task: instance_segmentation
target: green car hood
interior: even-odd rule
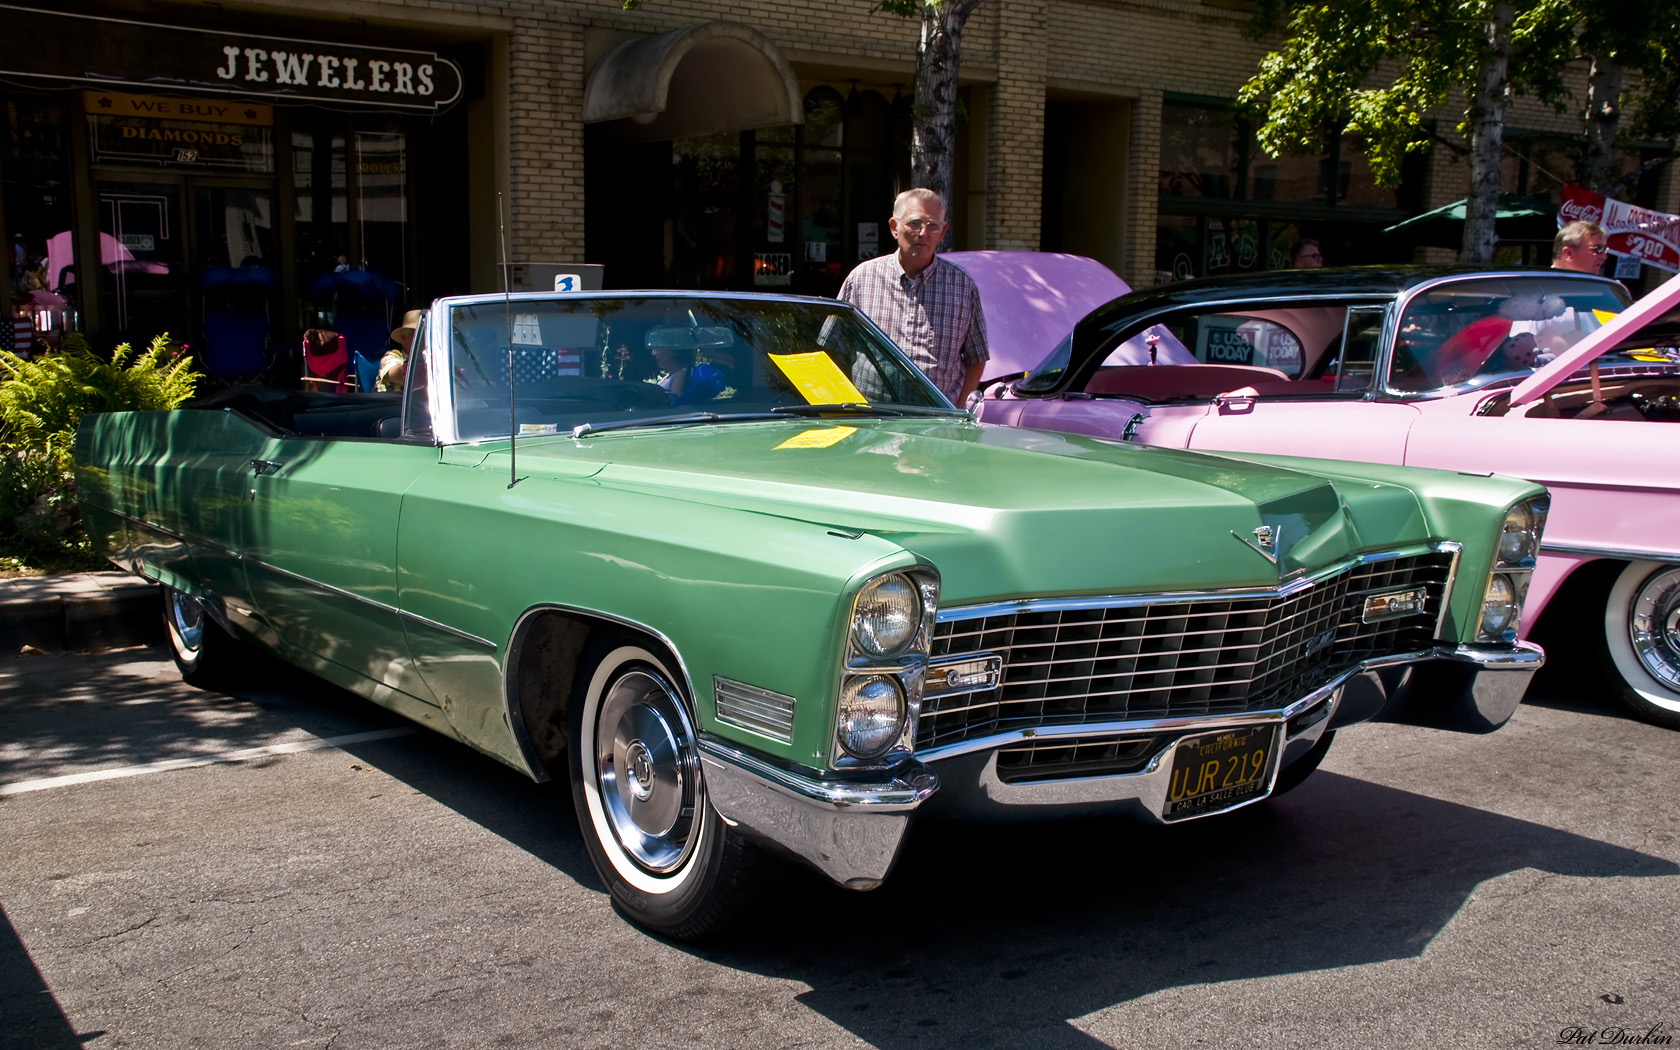
[[[1180,591],[1250,585],[1261,586],[1344,559],[1359,550],[1431,538],[1418,502],[1409,488],[1361,483],[1351,498],[1319,475],[1208,455],[946,419],[869,419],[725,424],[617,431],[576,439],[543,437],[518,444],[519,474],[587,477],[600,486],[799,520],[834,530],[885,537],[940,568],[944,603],[1033,594],[1112,593],[1119,579],[1138,592]],[[1275,529],[1280,555],[1276,564],[1254,546],[1261,525]],[[506,445],[476,451],[486,469],[507,469]],[[1360,524],[1378,522],[1382,535],[1361,539]]]

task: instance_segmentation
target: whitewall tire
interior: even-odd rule
[[[1642,561],[1628,563],[1612,585],[1605,607],[1603,622],[1604,640],[1612,668],[1619,677],[1619,698],[1638,718],[1680,730],[1680,565]]]
[[[694,718],[679,681],[663,657],[633,641],[608,644],[590,670],[583,670],[571,704],[568,764],[580,828],[596,869],[618,909],[639,925],[677,939],[698,939],[720,931],[733,919],[747,895],[749,877],[757,867],[757,853],[726,826],[707,799]]]

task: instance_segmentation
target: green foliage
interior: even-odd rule
[[[191,397],[201,376],[193,370],[191,358],[181,354],[164,333],[137,355],[129,344],[119,344],[108,362],[95,354],[81,335],[70,334],[62,350],[28,359],[0,351],[0,557],[47,569],[96,567],[98,562],[81,530],[75,501],[72,453],[76,427],[85,414],[104,411],[172,409]]]
[[[1286,39],[1263,59],[1258,73],[1239,91],[1239,103],[1262,119],[1256,139],[1273,156],[1293,147],[1321,150],[1327,137],[1342,128],[1364,137],[1374,177],[1384,186],[1398,183],[1405,155],[1429,145],[1424,132],[1426,115],[1446,104],[1455,89],[1471,97],[1488,51],[1485,28],[1491,4],[1485,0],[1332,0],[1316,3],[1264,0],[1250,29],[1257,36],[1282,25]],[[1561,69],[1567,58],[1568,34],[1560,34],[1558,9],[1566,0],[1516,0],[1518,18],[1513,31],[1510,82],[1513,90],[1556,102],[1562,97]]]

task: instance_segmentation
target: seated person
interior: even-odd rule
[[[410,310],[405,313],[402,325],[391,332],[391,338],[398,346],[387,350],[381,359],[375,385],[377,391],[402,391],[406,375],[407,362],[419,325],[425,317],[422,310]]]
[[[654,346],[652,351],[659,373],[657,385],[671,394],[674,400],[680,400],[685,393],[695,361],[696,353],[693,347]]]

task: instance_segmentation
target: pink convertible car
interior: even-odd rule
[[[1655,425],[1680,422],[1680,363],[1667,348],[1680,344],[1680,277],[1631,307],[1622,284],[1570,271],[1363,269],[1286,271],[1180,283],[1124,295],[1088,313],[1028,374],[1000,377],[983,386],[973,406],[984,422],[1075,432],[1180,448],[1289,454],[1510,474],[1547,484],[1553,497],[1521,634],[1541,625],[1557,649],[1586,643],[1616,676],[1623,701],[1642,719],[1680,729],[1680,429]],[[979,274],[988,318],[1009,310],[1019,291]]]

